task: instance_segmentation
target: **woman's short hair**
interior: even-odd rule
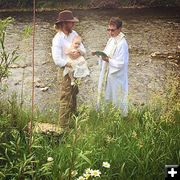
[[[112,17],[109,22],[109,25],[112,25],[118,27],[116,28],[121,28],[122,26],[122,22],[119,17]]]

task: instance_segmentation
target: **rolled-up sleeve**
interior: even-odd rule
[[[67,63],[67,60],[63,58],[62,46],[61,45],[60,41],[57,41],[59,40],[55,37],[52,42],[52,57],[54,61],[55,64],[60,67],[64,67]]]

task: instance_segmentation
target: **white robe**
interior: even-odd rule
[[[101,59],[99,60],[100,66],[100,73],[98,87],[98,98],[97,105],[99,108],[101,95],[104,93],[105,99],[107,101],[112,102],[118,109],[119,107],[123,116],[126,116],[128,112],[128,102],[127,98],[128,94],[128,61],[129,57],[128,46],[125,36],[121,31],[120,34],[116,37],[111,37],[108,41],[104,51],[109,57],[109,61],[108,63],[104,61]],[[103,89],[103,84],[104,82],[105,89]]]

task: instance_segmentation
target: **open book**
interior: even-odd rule
[[[91,52],[93,53],[91,54],[95,55],[103,57],[108,57],[104,52],[100,51]]]

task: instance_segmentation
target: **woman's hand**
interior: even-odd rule
[[[99,56],[97,57],[101,57],[102,60],[108,62],[109,62],[109,57],[105,56]],[[93,56],[96,55],[96,52],[91,52],[91,53]]]
[[[95,53],[95,52],[91,52],[91,53],[94,57]]]
[[[103,56],[101,57],[103,61],[109,62],[109,57]]]

